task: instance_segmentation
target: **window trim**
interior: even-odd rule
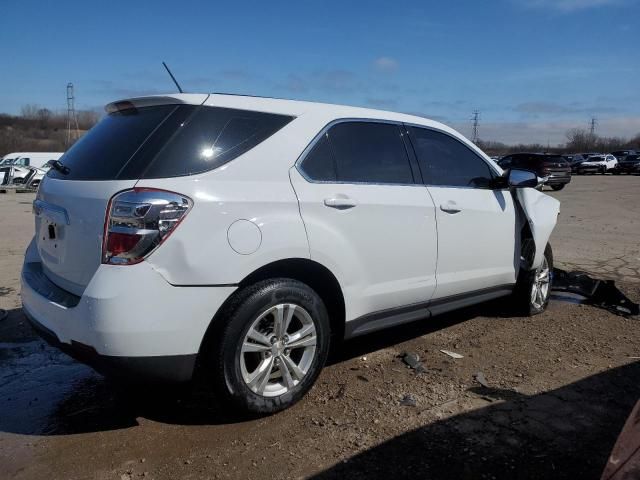
[[[446,135],[454,140],[459,142],[468,149],[487,165],[490,171],[495,174],[496,178],[502,176],[502,173],[495,169],[496,165],[486,159],[478,153],[458,137],[440,129],[434,127],[421,125],[413,123],[408,123],[404,122],[403,124],[406,129],[406,134],[412,147],[417,160],[418,158],[416,148],[411,137],[408,126],[432,131]],[[419,161],[418,159],[418,165],[420,169],[423,181],[423,185],[427,187],[440,188],[451,188],[477,190],[505,190],[509,188],[481,187],[462,186],[454,185],[439,185],[428,183]]]
[[[406,132],[403,128],[403,122],[383,119],[378,119],[350,117],[335,119],[326,124],[313,138],[297,159],[294,166],[298,172],[308,183],[323,184],[366,185],[393,186],[409,186],[413,187],[418,186],[425,186],[421,179],[416,177],[416,173],[411,158],[411,152],[408,151],[404,136]],[[394,125],[399,129],[400,141],[404,148],[407,162],[413,178],[413,183],[360,182],[333,180],[328,181],[311,179],[302,168],[302,164],[309,154],[320,140],[334,126],[341,123],[378,123]],[[330,143],[335,164],[337,160],[333,151],[333,147]]]

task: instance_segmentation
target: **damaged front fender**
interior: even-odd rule
[[[560,207],[560,202],[553,198],[532,188],[520,188],[516,190],[516,198],[525,216],[531,232],[535,246],[535,251],[530,269],[537,269],[542,263],[545,249],[552,232],[556,225]]]

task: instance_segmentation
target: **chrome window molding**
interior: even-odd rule
[[[380,119],[350,117],[346,118],[336,119],[330,122],[321,129],[319,133],[315,136],[303,151],[294,164],[294,166],[300,175],[309,183],[326,184],[366,185],[391,186],[403,187],[401,186],[424,186],[415,178],[413,183],[377,182],[362,182],[331,180],[318,180],[310,178],[302,168],[302,164],[308,155],[322,137],[327,134],[330,129],[335,125],[342,123],[352,123],[356,122],[363,123],[377,123],[395,125],[402,128],[403,122]],[[407,151],[407,161],[410,167],[411,162]],[[401,135],[407,134],[402,129]]]
[[[349,117],[334,120],[330,122],[321,129],[302,152],[294,164],[294,166],[300,175],[309,183],[328,184],[395,186],[401,187],[412,186],[422,186],[440,188],[448,188],[482,190],[509,190],[504,188],[478,187],[451,185],[430,184],[426,181],[422,173],[422,182],[414,179],[414,183],[407,184],[395,183],[367,182],[359,182],[331,180],[318,180],[310,178],[302,168],[302,164],[308,155],[322,137],[335,125],[342,123],[362,122],[371,123],[379,123],[395,125],[401,127],[401,135],[410,135],[407,127],[412,127],[425,129],[437,132],[448,136],[456,141],[460,142],[488,166],[489,170],[497,176],[503,175],[498,171],[492,163],[479,154],[467,144],[455,136],[447,132],[437,128],[413,123],[381,119],[360,118],[354,117]]]

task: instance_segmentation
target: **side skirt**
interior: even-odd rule
[[[345,340],[379,330],[419,320],[425,319],[448,312],[509,295],[513,292],[514,284],[498,286],[467,293],[455,295],[434,300],[370,313],[345,323]]]

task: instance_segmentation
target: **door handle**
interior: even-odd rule
[[[458,213],[462,210],[461,209],[457,204],[455,201],[450,200],[440,205],[440,209],[444,212],[452,214]]]
[[[357,202],[355,200],[345,196],[337,195],[336,196],[324,199],[324,205],[328,207],[333,208],[340,210],[350,209],[357,206]]]

